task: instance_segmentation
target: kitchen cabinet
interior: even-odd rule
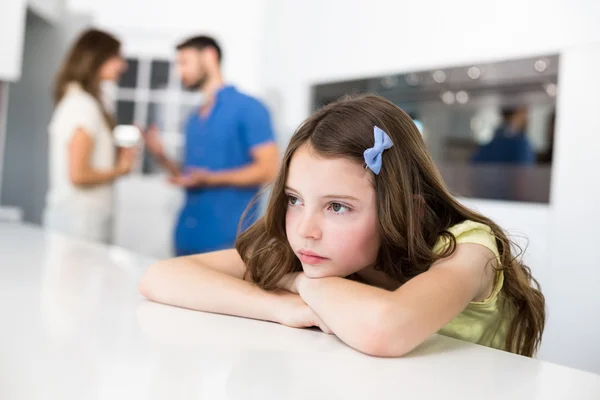
[[[22,62],[25,26],[25,21],[27,5],[26,0],[11,0],[0,2],[0,36],[3,40],[0,44],[0,81],[16,81],[20,79]]]

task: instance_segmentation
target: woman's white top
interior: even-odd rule
[[[115,149],[110,128],[103,117],[100,103],[91,95],[83,90],[79,84],[71,83],[68,87],[66,93],[54,110],[49,127],[49,189],[47,194],[44,221],[45,227],[70,235],[97,241],[110,242],[112,232],[113,200],[113,184],[109,183],[86,187],[76,186],[70,181],[69,166],[69,154],[71,141],[77,129],[82,128],[89,134],[94,143],[90,161],[91,167],[98,170],[109,170],[115,167]]]

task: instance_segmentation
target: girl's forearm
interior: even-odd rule
[[[154,301],[175,306],[202,311],[232,315],[249,318],[279,322],[278,307],[278,293],[264,291],[253,283],[220,272],[184,259],[158,262],[147,271],[140,284],[140,292],[146,297]]]
[[[388,338],[384,336],[389,332],[385,322],[389,313],[389,291],[366,285],[343,278],[332,277],[317,279],[303,278],[298,283],[298,290],[301,297],[309,306],[339,338],[355,349],[372,355],[382,355],[380,350],[383,345],[387,345]]]

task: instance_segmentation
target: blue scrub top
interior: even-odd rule
[[[252,163],[251,148],[274,141],[273,131],[268,111],[260,101],[237,91],[233,86],[225,86],[216,95],[214,106],[208,117],[203,117],[196,111],[190,116],[185,129],[186,141],[184,168],[202,168],[214,171],[236,169]],[[260,186],[244,188],[238,187],[210,187],[187,189],[185,205],[180,214],[175,234],[175,250],[177,255],[194,254],[234,247],[240,219],[245,210],[260,190]],[[247,227],[257,219],[258,207],[253,207],[250,217],[245,219],[243,226]]]
[[[522,132],[515,134],[506,133],[507,128],[502,127],[497,129],[492,140],[487,144],[480,147],[472,159],[472,163],[499,163],[519,165],[531,165],[535,163],[535,153],[527,137],[526,133]]]

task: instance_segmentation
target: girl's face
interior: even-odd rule
[[[346,159],[328,159],[318,156],[309,144],[305,144],[294,153],[290,162],[285,191],[288,197],[288,206],[286,216],[286,230],[288,241],[292,249],[301,262],[305,273],[308,277],[317,278],[336,276],[345,277],[375,264],[381,241],[378,228],[376,197],[370,172],[359,165]]]

